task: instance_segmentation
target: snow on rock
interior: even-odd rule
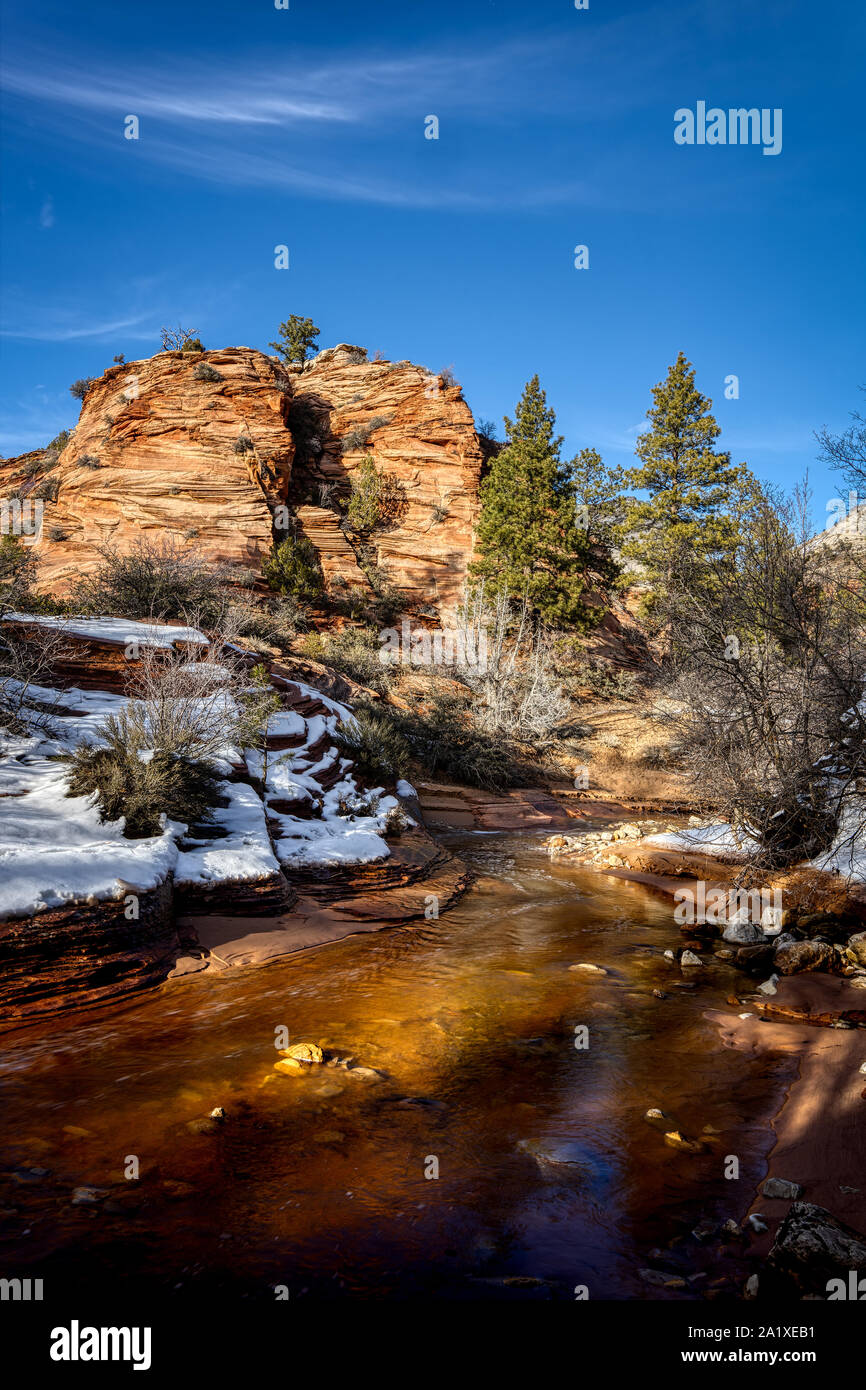
[[[247,882],[270,877],[283,865],[330,866],[368,863],[390,856],[384,836],[388,815],[400,803],[381,789],[362,793],[333,739],[339,724],[353,720],[350,709],[298,681],[301,694],[324,704],[328,712],[305,717],[288,709],[269,718],[269,736],[303,738],[296,749],[269,752],[264,800],[246,783],[225,781],[220,788],[229,805],[214,809],[212,823],[224,835],[191,839],[186,826],[168,822],[158,837],[134,840],[123,837],[124,820],[102,824],[93,797],[66,797],[68,768],[56,759],[82,742],[98,743],[100,722],[129,703],[124,696],[94,690],[29,687],[20,717],[31,720],[32,737],[16,737],[0,732],[0,917],[28,917],[58,906],[117,898],[155,888],[171,874],[183,885]],[[17,614],[16,619],[62,628],[81,636],[167,646],[178,640],[206,642],[196,630],[112,619],[53,619]],[[304,802],[317,812],[309,819],[275,811],[271,802]],[[264,753],[249,749],[244,756],[249,775],[263,782]],[[240,751],[227,745],[215,770],[225,775],[243,758]],[[269,833],[269,821],[276,834],[276,854]],[[336,784],[324,788],[318,777]]]
[[[264,805],[252,787],[241,783],[224,783],[220,791],[231,801],[228,807],[215,809],[211,817],[212,824],[228,831],[227,836],[213,841],[204,841],[181,850],[178,855],[175,881],[182,885],[221,882],[244,882],[264,878],[279,871],[279,865],[272,850],[266,822]]]
[[[756,843],[743,833],[737,833],[728,823],[720,822],[707,825],[692,827],[679,831],[655,834],[645,837],[641,843],[663,849],[683,851],[700,851],[710,854],[716,853],[728,855],[744,854],[749,845]]]
[[[291,733],[305,732],[305,743],[284,753],[269,753],[265,794],[269,816],[277,831],[276,851],[283,866],[329,866],[367,863],[388,857],[391,852],[383,836],[389,812],[400,805],[394,796],[385,796],[382,788],[362,794],[350,770],[352,765],[331,742],[317,758],[309,750],[326,738],[332,738],[339,723],[352,721],[351,710],[300,682],[295,682],[302,693],[327,705],[330,714],[314,714],[302,720],[303,730],[292,727]],[[273,801],[305,801],[318,809],[314,817],[302,817],[274,810]],[[264,756],[259,750],[246,750],[247,769],[262,783],[264,779]],[[343,777],[326,791],[318,780],[318,774],[335,770]]]
[[[31,615],[17,612],[4,614],[4,621],[43,626],[59,630],[80,638],[108,641],[125,645],[129,643],[136,642],[143,646],[170,649],[179,641],[207,645],[208,639],[197,629],[149,622],[106,617],[92,618],[84,616],[70,617]]]
[[[31,752],[27,761],[17,760],[12,776],[31,783],[29,791],[0,798],[0,918],[31,916],[49,909],[87,900],[118,899],[131,892],[144,892],[157,887],[173,869],[178,855],[171,827],[158,837],[135,840],[123,838],[123,820],[102,824],[91,797],[66,797],[66,768]]]

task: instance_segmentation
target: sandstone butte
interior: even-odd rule
[[[44,451],[0,462],[0,496],[44,500],[42,535],[36,545],[41,588],[63,597],[80,575],[98,568],[100,545],[128,549],[138,538],[173,539],[206,561],[226,563],[257,574],[275,538],[275,511],[287,505],[319,552],[328,588],[370,584],[357,561],[377,566],[404,597],[407,606],[452,610],[458,604],[472,548],[484,451],[459,388],[409,362],[366,361],[359,350],[343,343],[297,368],[245,346],[201,353],[173,351],[110,368],[89,389],[73,434],[50,472],[42,471]],[[350,477],[366,456],[399,481],[402,497],[399,513],[388,527],[361,538],[343,531],[332,491],[330,505],[321,505],[323,485],[336,485],[336,495],[347,495]],[[221,379],[204,381],[195,371],[205,362]]]

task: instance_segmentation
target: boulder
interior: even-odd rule
[[[126,551],[139,539],[172,540],[204,561],[257,569],[273,543],[273,508],[286,500],[295,447],[287,424],[291,387],[287,373],[275,360],[247,347],[206,353],[162,352],[152,358],[109,368],[87,393],[75,431],[49,476],[57,497],[46,501],[42,538],[34,548],[40,565],[40,584],[57,594],[68,591],[80,574],[94,571],[102,561],[97,548],[108,543]],[[202,381],[196,374],[205,365],[219,378]]]
[[[860,932],[850,936],[847,946],[847,950],[849,957],[855,961],[858,965],[866,966],[866,932]]]
[[[728,922],[722,934],[723,940],[730,943],[741,945],[748,945],[763,942],[763,934],[759,926],[748,922]]]
[[[774,965],[781,974],[788,975],[810,971],[818,971],[827,967],[833,958],[833,948],[821,941],[793,941],[778,948],[774,955]]]
[[[777,1273],[793,1279],[800,1288],[826,1294],[826,1283],[833,1278],[847,1280],[850,1273],[866,1270],[866,1236],[833,1217],[827,1210],[815,1204],[797,1201],[793,1204],[778,1231],[768,1257],[770,1264]]]
[[[304,503],[320,501],[320,484],[333,484],[336,497],[347,495],[351,478],[366,457],[371,457],[377,469],[394,477],[402,493],[402,509],[368,537],[373,562],[412,604],[429,605],[440,612],[453,612],[461,602],[479,507],[478,488],[485,454],[475,429],[472,413],[459,387],[411,362],[367,361],[359,350],[343,344],[319,354],[301,369],[288,368],[293,388],[289,422],[298,447],[293,473],[293,496]],[[320,549],[327,579],[342,574],[352,583],[352,561],[335,529],[336,510],[329,523],[318,507],[303,511],[302,525]]]

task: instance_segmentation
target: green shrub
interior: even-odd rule
[[[59,493],[59,480],[55,478],[49,478],[42,481],[35,493],[36,500],[56,501]]]
[[[301,535],[288,537],[277,545],[263,564],[263,574],[271,588],[282,594],[295,596],[300,599],[314,600],[323,592],[323,576],[317,552],[307,537]]]
[[[80,455],[76,461],[79,466],[87,469],[94,470],[101,468],[103,466],[98,456],[87,453]]]
[[[234,452],[241,454],[253,451],[254,447],[252,439],[246,435],[240,435],[236,441],[233,447]]]
[[[371,430],[363,424],[352,428],[342,437],[340,445],[343,454],[361,449],[367,444]]]
[[[193,375],[195,380],[211,383],[221,382],[223,379],[222,374],[207,362],[200,362],[196,364]]]
[[[83,402],[90,389],[98,379],[93,377],[78,379],[72,383],[69,389],[71,394],[77,399]]]
[[[189,825],[207,818],[219,799],[219,778],[206,764],[179,757],[167,750],[155,750],[146,762],[137,755],[141,750],[131,735],[124,713],[107,718],[104,728],[107,747],[79,746],[71,756],[67,796],[95,795],[103,823],[125,817],[125,834],[129,839],[155,836],[161,833],[161,814]]]
[[[46,466],[45,457],[39,454],[27,457],[20,467],[20,473],[23,477],[28,479],[36,477],[46,471]]]
[[[380,644],[377,631],[367,628],[344,628],[340,633],[328,636],[319,643],[320,655],[315,658],[345,674],[358,683],[384,694],[390,686],[390,668],[379,660]]]
[[[397,723],[393,718],[379,710],[368,706],[359,706],[355,711],[353,720],[340,726],[335,735],[335,741],[343,754],[350,759],[361,774],[373,780],[394,781],[402,774],[408,764],[408,748]]]
[[[400,728],[413,756],[429,773],[443,775],[456,781],[490,790],[499,790],[526,782],[529,771],[522,759],[502,738],[489,734],[474,727],[469,702],[455,692],[435,694],[428,711],[400,716]]]
[[[351,492],[346,509],[346,520],[351,529],[361,533],[397,523],[406,508],[405,492],[399,480],[392,475],[378,472],[371,456],[366,456],[350,479]]]
[[[578,679],[590,688],[592,692],[602,698],[613,700],[629,701],[636,698],[638,683],[636,674],[621,667],[589,662],[582,665],[578,672]]]
[[[36,561],[31,548],[25,545],[19,536],[6,532],[0,538],[0,612],[21,609],[30,598],[30,587],[35,582],[37,570]]]
[[[70,440],[72,432],[69,430],[61,430],[58,434],[47,446],[49,450],[55,450],[61,453]]]
[[[250,613],[245,630],[245,635],[277,647],[283,652],[288,652],[299,629],[307,625],[309,613],[306,606],[296,595],[288,594],[256,608]]]
[[[293,315],[279,325],[279,340],[268,343],[282,359],[285,363],[296,362],[303,366],[309,353],[316,351],[320,331],[310,318]]]

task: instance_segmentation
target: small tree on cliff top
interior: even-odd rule
[[[574,496],[566,467],[559,458],[562,439],[554,435],[555,415],[535,375],[527,385],[518,404],[514,422],[505,417],[508,443],[493,461],[481,488],[482,511],[478,529],[478,557],[471,570],[485,581],[487,592],[494,595],[505,590],[526,601],[536,615],[550,624],[587,629],[591,624],[591,611],[584,599],[592,557],[587,533],[575,524]]]
[[[269,344],[285,362],[297,362],[303,366],[309,353],[316,350],[320,331],[310,318],[302,318],[296,315],[290,315],[288,319],[279,326],[279,340]]]

